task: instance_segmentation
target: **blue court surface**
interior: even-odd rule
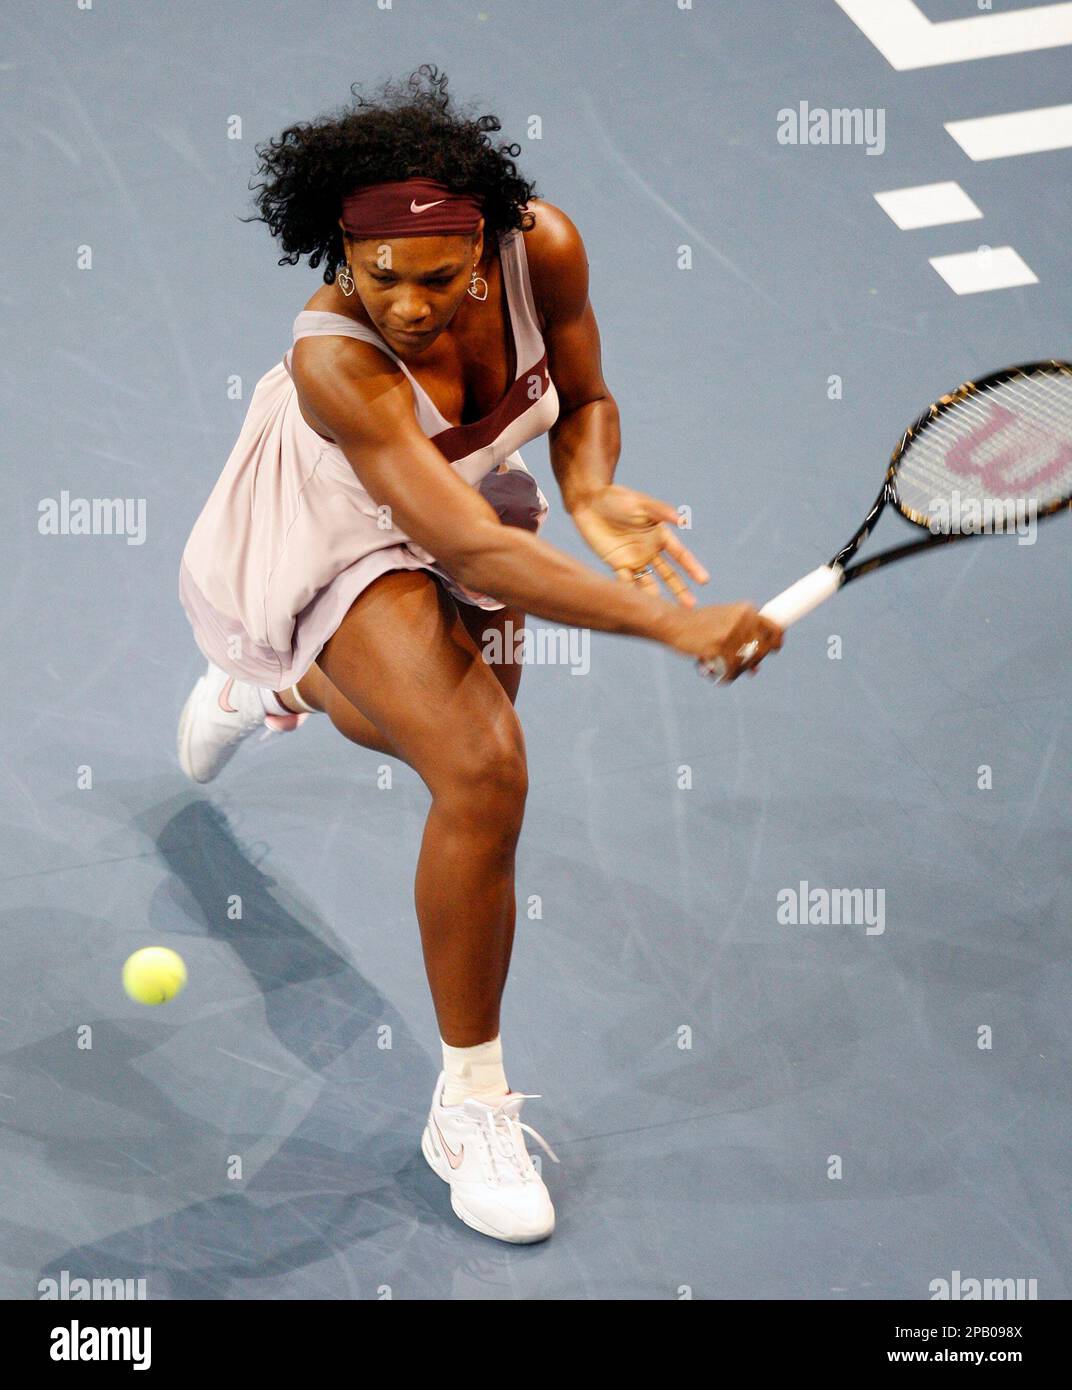
[[[454,97],[498,115],[538,193],[567,211],[585,237],[605,375],[623,419],[619,480],[691,509],[688,543],[712,573],[705,601],[764,600],[829,557],[863,517],[901,432],[926,404],[966,379],[1019,361],[1070,357],[1068,53],[1062,5],[1047,36],[1013,0],[774,3],[770,0],[572,0],[272,5],[69,2],[11,12],[2,75],[10,113],[3,264],[6,582],[2,770],[4,964],[0,979],[0,1296],[36,1300],[48,1279],[144,1279],[149,1299],[925,1299],[962,1279],[1023,1280],[1024,1297],[1072,1296],[1070,1049],[1070,516],[1045,522],[1031,547],[1010,536],[953,546],[872,576],[799,623],[756,678],[718,689],[664,646],[601,633],[525,670],[519,701],[532,780],[517,867],[518,930],[502,1025],[509,1079],[562,1163],[543,1163],[559,1222],[548,1244],[507,1247],[460,1225],[418,1145],[440,1057],[411,894],[428,792],[410,768],[344,741],[322,716],[292,734],[257,737],[204,789],[185,780],[174,753],[178,710],[204,665],[176,595],[181,548],[240,431],[253,385],[289,348],[292,319],[321,282],[320,270],[284,266],[265,226],[249,222],[254,144],[430,61],[448,73]],[[119,973],[130,952],[155,943],[180,951],[190,972],[183,994],[158,1010],[127,1000]],[[129,500],[126,534],[48,533],[40,517],[80,498]],[[522,452],[553,506],[545,537],[595,565],[559,500],[543,437]],[[792,920],[798,898],[840,894],[858,909],[849,923]],[[878,539],[894,545],[912,531],[891,513]]]

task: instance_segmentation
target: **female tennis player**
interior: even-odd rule
[[[589,298],[586,250],[572,221],[521,177],[512,159],[521,147],[489,143],[498,119],[459,112],[435,66],[427,66],[329,118],[291,127],[259,150],[258,213],[287,254],[278,263],[324,265],[323,283],[293,322],[293,347],[258,381],[237,443],[191,532],[180,565],[180,598],[208,666],[184,706],[179,727],[180,765],[199,784],[214,778],[247,736],[266,725],[284,733],[321,711],[346,739],[412,766],[432,794],[416,871],[416,910],[444,1056],[421,1145],[428,1163],[450,1186],[453,1211],[472,1228],[506,1242],[541,1241],[554,1229],[553,1203],[527,1151],[520,1114],[524,1096],[507,1085],[500,1034],[500,1006],[515,928],[514,861],[527,790],[524,738],[514,707],[521,672],[508,639],[499,662],[484,660],[493,633],[518,635],[528,612],[552,622],[651,639],[696,659],[723,657],[730,681],[781,645],[781,630],[744,603],[699,608],[682,575],[703,584],[707,573],[674,532],[679,515],[671,505],[612,481],[620,447],[618,409],[601,374],[600,339]],[[601,575],[538,537],[549,505],[517,450],[545,431],[562,502],[586,543],[616,577]]]

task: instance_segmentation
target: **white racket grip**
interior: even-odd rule
[[[784,629],[809,613],[836,592],[841,583],[842,571],[839,566],[822,565],[803,577],[763,606],[759,611],[761,615],[768,618]]]
[[[784,629],[810,612],[835,593],[840,586],[843,572],[840,566],[823,565],[803,577],[763,606],[758,612]],[[727,665],[720,656],[709,660],[702,660],[697,663],[702,674],[718,679],[726,675]],[[755,653],[757,643],[747,644],[738,654],[740,659],[747,660]]]

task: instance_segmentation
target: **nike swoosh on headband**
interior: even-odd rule
[[[411,200],[410,211],[414,213],[418,213],[438,204],[446,201],[445,198],[424,204],[417,204],[415,200]]]

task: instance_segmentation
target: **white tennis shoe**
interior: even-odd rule
[[[556,1219],[550,1196],[527,1150],[523,1133],[531,1135],[555,1163],[560,1161],[540,1135],[518,1118],[524,1100],[541,1097],[510,1091],[502,1100],[490,1103],[470,1097],[457,1106],[447,1107],[440,1104],[446,1074],[440,1073],[421,1143],[422,1152],[435,1173],[450,1185],[452,1209],[465,1224],[486,1235],[510,1243],[536,1243],[551,1235]]]
[[[198,679],[182,710],[178,730],[178,755],[183,772],[195,782],[203,784],[213,780],[236,752],[240,743],[259,728],[286,732],[296,728],[309,717],[305,712],[283,716],[266,714],[257,686],[236,679],[210,661],[206,673]]]

